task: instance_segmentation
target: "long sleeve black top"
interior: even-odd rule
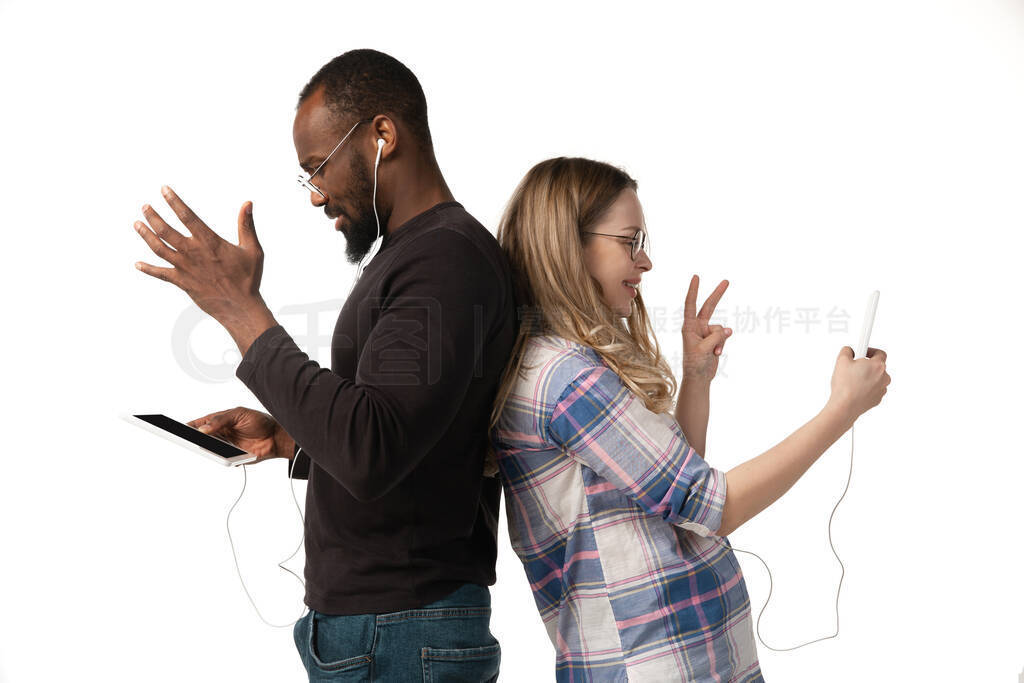
[[[466,582],[494,584],[500,481],[482,475],[487,442],[487,425],[500,378],[515,341],[517,320],[511,273],[496,239],[455,200],[434,205],[385,236],[380,251],[364,269],[341,310],[333,335],[331,371],[321,367],[302,351],[280,324],[265,330],[246,351],[235,373],[298,445],[293,477],[308,478],[305,525],[305,602],[310,608],[329,614],[381,613],[419,607],[442,597]]]

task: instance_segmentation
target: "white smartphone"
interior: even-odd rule
[[[854,358],[865,358],[876,312],[880,293],[878,289],[870,294],[865,313],[860,341],[858,345],[854,350],[855,353]]]
[[[204,433],[194,428],[161,414],[133,414],[121,413],[120,417],[150,432],[198,453],[225,466],[231,467],[255,461],[257,457],[222,440]]]

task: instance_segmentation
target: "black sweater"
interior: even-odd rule
[[[379,253],[367,264],[339,313],[332,341],[332,370],[323,369],[299,348],[280,324],[265,330],[244,354],[236,374],[301,448],[292,476],[308,479],[305,525],[305,604],[326,614],[382,613],[420,607],[446,595],[465,582],[494,584],[500,488],[498,479],[482,477],[489,417],[501,375],[515,341],[517,319],[510,269],[493,235],[453,200],[437,204],[386,235]]]

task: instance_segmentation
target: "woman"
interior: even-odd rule
[[[541,616],[556,650],[556,678],[560,681],[762,681],[752,629],[749,598],[739,564],[726,535],[779,498],[861,413],[878,404],[888,382],[882,350],[854,363],[849,346],[841,352],[832,379],[832,395],[820,414],[775,448],[727,472],[709,467],[693,444],[703,446],[707,424],[708,387],[729,330],[706,324],[727,282],[723,282],[696,316],[696,277],[687,296],[684,328],[684,387],[673,415],[676,380],[661,354],[638,285],[653,266],[646,249],[646,228],[634,180],[618,168],[588,159],[556,158],[539,163],[525,175],[506,208],[497,235],[516,276],[522,325],[491,416],[491,440],[504,487],[511,542],[525,569]]]

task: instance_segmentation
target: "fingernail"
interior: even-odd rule
[[[199,430],[200,431],[205,433],[206,432],[210,431],[211,427],[207,424],[204,424],[198,428]]]
[[[732,334],[732,330],[731,329],[727,329],[726,328],[725,333],[727,336]]]
[[[170,186],[164,185],[161,188],[161,192],[165,197],[170,195],[171,191],[169,187]]]

